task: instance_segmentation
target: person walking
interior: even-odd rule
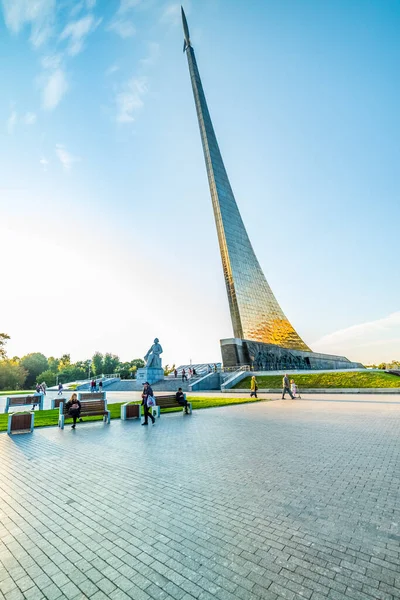
[[[75,429],[77,419],[80,418],[81,406],[80,400],[79,402],[76,392],[75,394],[74,392],[71,396],[70,400],[66,403],[66,408],[68,412],[69,416],[73,417],[73,422],[72,429]]]
[[[294,398],[296,397],[297,393],[297,386],[292,378],[290,381],[291,386],[291,391]]]
[[[151,411],[148,402],[149,397],[153,398],[153,391],[149,383],[145,381],[142,396],[142,404],[144,408],[144,423],[141,424],[144,425],[148,425],[148,417],[150,416],[153,425],[155,425],[155,419]]]
[[[176,368],[174,370],[174,375],[176,379],[178,375],[178,372]]]
[[[42,388],[43,394],[46,395],[46,393],[47,387],[45,382],[42,382],[41,386]]]
[[[58,395],[62,395],[63,390],[63,386],[61,382],[58,385]]]
[[[96,385],[95,380],[92,379],[91,384],[91,392],[93,393],[95,390]]]
[[[187,382],[187,378],[185,369],[183,367],[182,372],[182,381],[183,383],[186,379]]]
[[[101,379],[99,382],[99,392],[102,392],[103,390],[103,383]]]
[[[253,397],[257,398],[257,393],[258,387],[257,382],[255,376],[252,376],[251,381],[251,390],[250,397]]]
[[[289,393],[290,396],[293,401],[294,398],[289,386],[289,379],[287,374],[285,374],[282,381],[283,388],[282,393],[282,399],[284,399],[286,393]]]

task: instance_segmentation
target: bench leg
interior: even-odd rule
[[[187,408],[188,414],[192,414],[192,403],[190,402],[187,403]]]
[[[59,418],[58,424],[59,428],[64,429],[64,415],[60,415]]]
[[[107,411],[107,415],[105,415],[105,422],[108,424],[110,424],[110,411]]]
[[[151,407],[151,409],[153,417],[159,418],[160,416],[160,406],[156,405],[156,406]]]

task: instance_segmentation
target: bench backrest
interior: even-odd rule
[[[35,395],[30,395],[26,396],[20,396],[8,397],[9,402],[9,406],[18,406],[34,404],[39,403],[41,400],[41,395],[33,396]]]
[[[156,404],[161,407],[166,406],[170,407],[176,406],[174,405],[179,406],[179,403],[177,402],[175,394],[170,395],[158,396],[156,398]]]
[[[106,398],[106,392],[92,392],[94,393],[88,392],[83,392],[79,393],[78,397],[81,402],[84,401],[101,400],[105,400]]]
[[[65,403],[67,402],[66,398],[62,397],[57,397],[52,400],[52,407],[55,409],[59,408],[61,402]]]
[[[94,401],[85,401],[81,402],[81,413],[86,413],[105,412],[107,409],[107,404],[105,400],[96,400]],[[65,403],[63,406],[63,411],[64,415],[68,414],[68,410]],[[60,407],[60,413],[61,411],[61,405]]]

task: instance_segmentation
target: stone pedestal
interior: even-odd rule
[[[144,367],[137,370],[136,379],[139,384],[143,384],[147,381],[150,385],[164,379],[164,370],[161,368]]]

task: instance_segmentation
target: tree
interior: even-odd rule
[[[57,376],[55,372],[50,369],[47,370],[39,374],[36,379],[36,383],[40,383],[45,382],[47,386],[52,386],[56,385],[57,381]]]
[[[75,366],[76,365],[70,365],[63,370],[59,372],[58,377],[59,381],[63,383],[82,380],[86,378],[86,370]]]
[[[124,363],[120,363],[117,369],[117,371],[120,375],[121,379],[131,379],[132,375],[130,362],[126,362]]]
[[[60,371],[64,371],[63,370],[71,365],[70,354],[64,354],[59,360],[58,370]]]
[[[28,373],[25,384],[28,388],[32,388],[35,383],[37,376],[44,371],[48,370],[48,363],[47,359],[43,354],[39,353],[31,353],[21,358],[20,363],[22,367],[28,371]]]
[[[145,363],[143,359],[135,359],[131,361],[131,365],[132,367],[134,366],[137,368],[143,368],[145,367]]]
[[[6,354],[5,345],[10,338],[10,337],[8,334],[4,333],[0,333],[0,359],[4,359],[6,358]]]
[[[59,369],[59,367],[60,359],[57,359],[53,357],[49,357],[48,360],[48,366],[50,370],[54,373],[57,373]]]
[[[0,361],[0,390],[14,390],[23,389],[28,373],[29,372],[25,369],[17,362],[13,360],[4,359]]]
[[[103,373],[106,374],[111,374],[115,372],[120,362],[119,357],[110,353],[106,353],[104,357],[103,368]]]
[[[92,368],[95,375],[100,375],[104,372],[103,369],[103,355],[99,352],[97,352],[93,355],[92,360]]]

